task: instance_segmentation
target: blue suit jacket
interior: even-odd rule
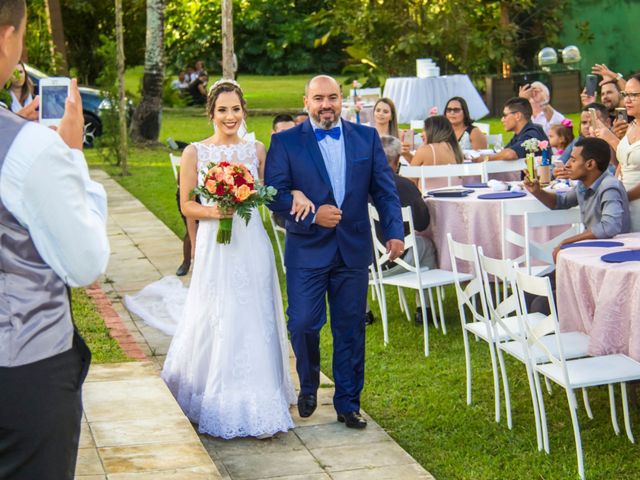
[[[312,223],[313,215],[309,214],[304,221],[296,222],[290,211],[292,200],[291,190],[300,190],[312,201],[317,208],[324,204],[336,205],[329,177],[311,123],[307,121],[293,128],[272,136],[265,167],[265,184],[276,188],[279,192],[269,208],[286,219],[285,266],[295,268],[320,268],[328,266],[339,251],[346,265],[351,268],[366,268],[372,261],[372,243],[367,204],[370,195],[380,215],[384,240],[404,238],[400,203],[393,176],[376,130],[369,127],[355,124],[342,120],[346,156],[345,195],[342,205],[342,219],[335,228],[326,228]]]

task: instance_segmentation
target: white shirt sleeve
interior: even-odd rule
[[[107,211],[106,194],[103,187],[90,179],[87,166],[82,151],[69,149],[56,132],[35,123],[29,123],[22,128],[7,153],[0,178],[0,195],[5,206],[29,232],[38,252],[46,263],[69,285],[74,287],[89,284],[106,270],[110,252],[106,231]]]

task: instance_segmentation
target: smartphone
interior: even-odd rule
[[[597,128],[597,119],[596,110],[593,108],[589,108],[589,112],[590,118],[591,127],[595,129]]]
[[[402,144],[409,147],[409,150],[414,150],[414,130],[412,129],[408,129],[403,131],[402,138]]]
[[[598,78],[597,76],[592,74],[588,74],[586,77],[585,88],[587,96],[595,96],[598,83]]]
[[[39,122],[46,126],[58,126],[64,114],[66,100],[69,94],[70,83],[70,79],[65,77],[48,77],[40,80],[39,85],[40,102],[39,113]]]
[[[616,118],[619,121],[623,121],[628,123],[628,117],[626,109],[626,108],[621,107],[623,108],[615,108],[615,112]]]

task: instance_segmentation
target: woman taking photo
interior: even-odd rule
[[[398,124],[396,110],[394,103],[389,98],[380,98],[375,104],[373,110],[373,120],[372,125],[378,132],[379,136],[388,135],[399,138]]]
[[[447,103],[444,112],[452,127],[456,138],[462,150],[479,150],[487,148],[487,137],[481,132],[479,128],[473,126],[473,121],[470,116],[468,107],[466,101],[461,97],[452,97]]]

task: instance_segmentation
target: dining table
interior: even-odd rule
[[[438,269],[452,270],[447,238],[447,234],[451,233],[453,240],[463,243],[481,246],[485,255],[494,258],[516,258],[524,253],[524,249],[508,242],[505,253],[502,248],[502,202],[519,202],[523,211],[544,208],[537,199],[527,192],[522,192],[522,197],[507,199],[481,199],[482,195],[495,192],[488,188],[480,188],[468,188],[472,192],[463,197],[442,197],[429,195],[425,199],[430,215],[430,226],[423,234],[432,239],[436,248],[438,259]],[[558,227],[544,227],[535,229],[532,233],[532,240],[542,242],[553,238],[557,233]],[[521,234],[524,232],[524,220],[522,215],[513,215],[506,218],[508,229]],[[469,272],[468,266],[462,265],[461,271]]]
[[[579,242],[570,248],[562,249],[557,257],[556,274],[556,287],[557,311],[561,331],[579,331],[588,334],[590,338],[588,354],[593,355],[602,355],[618,353],[626,354],[640,362],[640,232],[617,235],[603,246],[601,242],[590,242],[591,246],[581,246]]]

